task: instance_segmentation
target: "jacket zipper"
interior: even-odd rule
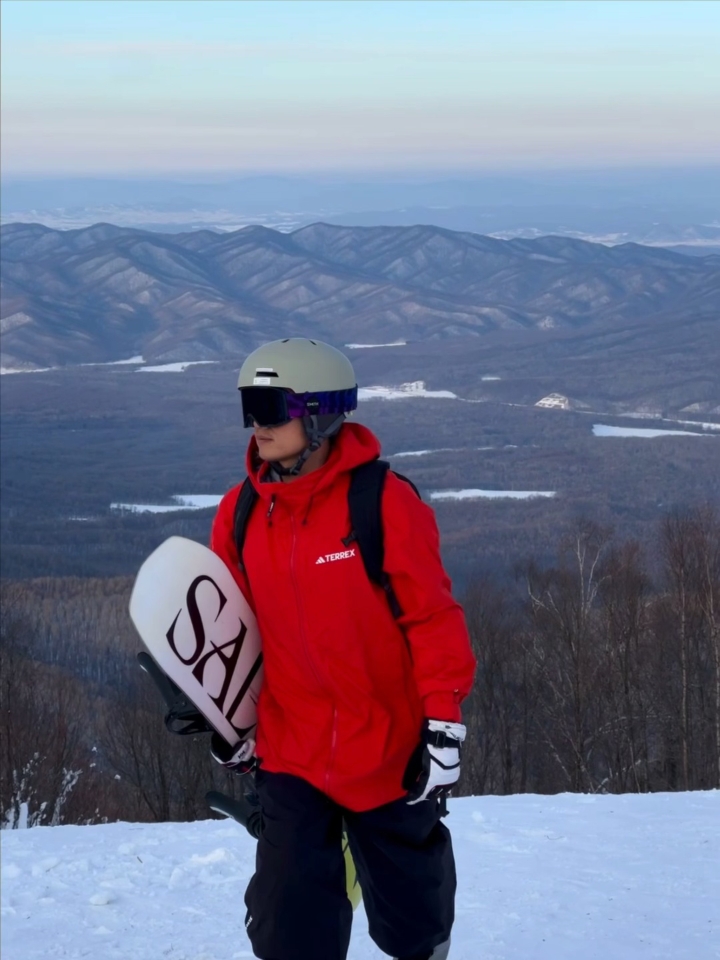
[[[319,687],[324,687],[311,656],[305,631],[304,620],[304,612],[296,575],[296,529],[295,518],[291,514],[292,541],[291,554],[291,577],[295,594],[301,640],[310,669]]]
[[[291,577],[295,594],[301,640],[310,669],[320,689],[327,689],[321,680],[311,655],[304,624],[304,610],[296,575],[296,545],[297,541],[295,517],[291,514],[292,543],[291,552]],[[330,777],[330,771],[334,756],[337,738],[337,708],[333,706],[333,724],[329,759],[325,776],[325,788],[328,789]]]

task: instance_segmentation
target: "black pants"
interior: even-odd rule
[[[345,865],[340,845],[344,819],[362,891],[371,937],[381,950],[395,957],[409,957],[428,952],[449,938],[454,917],[455,869],[449,830],[441,823],[438,803],[429,800],[409,807],[404,799],[359,814],[340,807],[301,778],[259,770],[256,778],[263,815],[263,830],[257,846],[256,871],[247,888],[245,900],[248,909],[246,927],[255,955],[262,960],[346,960],[353,912],[345,890]]]

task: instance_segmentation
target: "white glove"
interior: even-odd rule
[[[254,739],[243,740],[232,746],[215,732],[211,739],[211,754],[218,763],[225,768],[240,773],[249,772],[255,764],[255,751],[256,743]]]
[[[464,724],[428,719],[424,722],[420,743],[409,760],[403,780],[403,786],[408,792],[407,803],[411,805],[427,799],[434,799],[449,792],[459,778],[461,745],[466,737],[466,729]]]

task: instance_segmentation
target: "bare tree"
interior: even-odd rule
[[[554,760],[562,772],[567,789],[575,791],[594,790],[598,785],[592,766],[597,737],[597,717],[593,723],[593,713],[602,703],[596,695],[600,665],[597,655],[594,609],[601,584],[601,561],[608,542],[608,532],[587,521],[580,521],[571,536],[562,541],[560,566],[542,572],[532,564],[525,571],[533,654],[543,686],[541,694],[544,716],[539,722],[541,733]]]
[[[720,517],[712,506],[707,505],[694,511],[691,516],[694,546],[697,556],[697,564],[699,603],[705,626],[706,638],[713,667],[714,749],[714,786],[720,787]]]
[[[32,647],[32,629],[18,614],[11,604],[4,604],[0,630],[0,818],[3,825],[10,828],[66,822],[73,794],[81,777],[87,778],[91,768],[88,752],[83,743],[76,682],[61,672],[22,655]],[[76,810],[74,814],[90,820],[94,810]]]
[[[652,639],[650,631],[650,581],[646,573],[639,545],[633,540],[610,550],[604,563],[599,594],[601,639],[606,666],[603,688],[611,711],[602,738],[608,770],[608,787],[616,792],[649,790],[650,775],[649,770],[650,726],[654,711],[648,666],[652,663]]]
[[[475,686],[462,711],[468,730],[467,760],[463,785],[468,792],[477,793],[492,792],[506,794],[526,790],[530,745],[531,716],[534,704],[533,687],[530,681],[530,663],[517,601],[505,590],[497,587],[486,579],[473,584],[465,598],[464,606],[472,643],[478,664]]]

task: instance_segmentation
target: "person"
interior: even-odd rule
[[[459,705],[471,688],[475,666],[462,609],[454,599],[439,556],[439,537],[433,513],[407,481],[388,471],[381,498],[385,574],[389,591],[371,581],[351,537],[348,498],[352,470],[380,456],[380,443],[368,428],[345,420],[357,405],[357,386],[351,363],[339,350],[318,341],[297,338],[271,342],[255,350],[242,365],[238,382],[245,426],[253,429],[246,458],[247,473],[258,499],[248,519],[240,557],[233,522],[242,483],[224,495],[212,526],[211,547],[231,569],[257,617],[264,649],[264,680],[258,703],[256,788],[261,802],[263,828],[258,842],[255,873],[246,890],[246,927],[255,955],[263,960],[345,960],[353,911],[346,895],[341,836],[345,827],[361,885],[371,937],[382,951],[399,960],[443,960],[448,956],[456,882],[450,834],[441,820],[443,795],[458,779],[463,728]]]

